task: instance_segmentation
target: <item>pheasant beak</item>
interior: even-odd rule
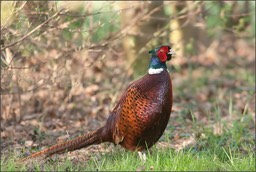
[[[175,56],[176,55],[175,50],[174,52],[171,48],[167,54],[169,54],[173,56]]]

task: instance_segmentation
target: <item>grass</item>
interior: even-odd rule
[[[15,167],[15,160],[13,159],[1,164],[3,171],[20,171],[18,170],[26,171],[32,168],[35,171],[67,171],[77,171],[86,170],[93,171],[97,170],[102,171],[108,171],[118,170],[133,171],[139,168],[147,171],[151,170],[170,171],[185,171],[189,170],[196,171],[206,171],[211,170],[217,171],[221,170],[238,171],[255,171],[255,165],[254,156],[252,153],[247,156],[240,156],[235,153],[225,151],[225,149],[220,147],[218,151],[222,152],[223,157],[218,157],[218,155],[212,153],[213,150],[207,151],[203,151],[197,154],[194,153],[192,149],[186,151],[176,152],[172,149],[166,150],[158,150],[155,148],[153,148],[152,153],[147,153],[147,162],[143,165],[136,153],[126,152],[122,150],[118,150],[111,153],[107,155],[102,155],[100,160],[94,157],[88,162],[76,164],[72,163],[70,160],[66,160],[63,162],[50,162],[43,165],[36,164],[32,167],[28,167],[24,165],[21,167]]]
[[[82,171],[86,170],[93,171],[97,170],[102,171],[111,171],[115,170],[120,171],[124,170],[127,171],[143,170],[150,171],[148,170],[171,171],[209,171],[255,171],[255,155],[254,151],[255,147],[254,136],[250,133],[247,125],[252,121],[251,116],[245,113],[239,120],[233,121],[231,128],[224,124],[223,134],[219,135],[214,134],[212,128],[199,125],[194,125],[193,131],[197,131],[196,137],[196,143],[181,150],[177,151],[171,148],[163,148],[154,146],[153,148],[146,152],[147,159],[146,163],[143,164],[136,152],[129,152],[119,147],[117,147],[108,153],[93,153],[88,161],[75,162],[68,159],[60,160],[54,160],[48,161],[42,164],[40,163],[36,163],[29,166],[25,165],[16,165],[17,153],[13,152],[8,156],[2,156],[1,163],[1,171],[25,171],[29,170],[36,171]],[[170,142],[169,137],[162,137],[163,141]]]

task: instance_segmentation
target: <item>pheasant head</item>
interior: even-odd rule
[[[176,54],[175,53],[171,48],[170,46],[160,46],[160,47],[153,49],[149,51],[149,54],[151,54],[151,59],[149,68],[148,73],[151,74],[156,74],[160,73],[165,69],[167,68],[166,64],[166,60],[167,61],[171,60],[172,56]]]

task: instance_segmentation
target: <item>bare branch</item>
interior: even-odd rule
[[[56,13],[50,18],[39,25],[27,34],[23,36],[23,37],[16,41],[5,46],[6,47],[1,48],[1,51],[5,50],[7,48],[17,44],[21,42],[25,39],[31,35],[36,31],[42,27],[44,25],[53,19],[60,15],[63,10],[63,9],[61,10]]]
[[[38,90],[40,88],[46,85],[48,83],[43,83],[43,84],[35,86],[34,88],[27,90],[23,91],[19,90],[16,92],[12,92],[9,90],[2,90],[1,88],[0,92],[0,95],[4,95],[17,94],[22,94],[27,93]]]
[[[72,17],[86,17],[94,15],[104,14],[109,13],[118,13],[132,9],[136,8],[133,6],[131,7],[130,7],[118,10],[112,11],[108,11],[102,12],[102,11],[91,13],[86,14],[82,15],[76,15],[65,13],[59,15],[62,15]]]
[[[17,14],[23,9],[27,2],[23,2],[23,4],[15,11],[12,12],[14,13],[10,15],[7,19],[4,25],[3,23],[3,26],[1,26],[1,31],[6,28],[6,22],[7,24],[10,19],[12,15],[16,15]],[[15,4],[18,2],[14,2]]]

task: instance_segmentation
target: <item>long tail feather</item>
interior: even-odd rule
[[[46,157],[50,156],[54,154],[60,154],[64,153],[68,151],[71,151],[85,147],[87,147],[94,144],[98,144],[102,142],[103,142],[101,138],[102,128],[88,134],[83,135],[75,138],[66,142],[58,144],[55,145],[38,152],[24,158],[20,160],[21,162],[38,157]]]

